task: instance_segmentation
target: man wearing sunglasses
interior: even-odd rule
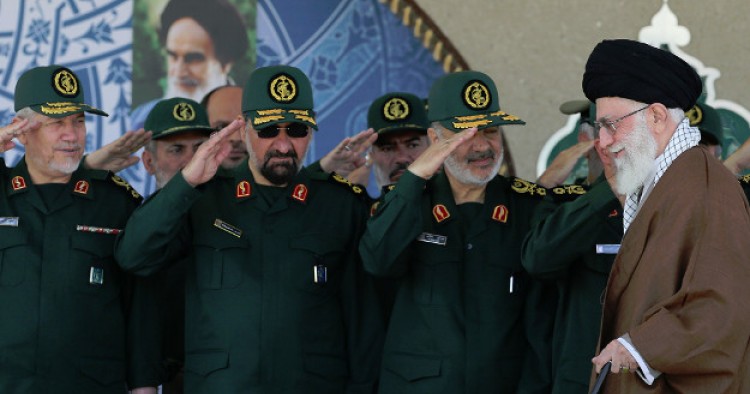
[[[750,250],[745,245],[750,234],[750,212],[736,178],[706,149],[698,146],[701,137],[698,128],[691,126],[684,113],[693,107],[702,90],[701,79],[689,64],[669,52],[630,40],[609,40],[598,43],[588,59],[582,85],[586,97],[597,104],[597,118],[593,125],[600,133],[599,146],[613,157],[616,175],[610,178],[612,189],[624,198],[624,236],[610,276],[604,298],[602,322],[597,354],[592,360],[597,374],[608,361],[614,373],[606,380],[602,393],[685,393],[747,392],[750,388],[750,355],[748,351],[750,324],[747,302],[750,297]]]
[[[185,393],[248,392],[323,393],[371,393],[377,377],[383,329],[381,316],[371,279],[364,272],[356,249],[368,213],[362,190],[340,177],[309,171],[301,165],[317,125],[313,108],[312,88],[306,76],[298,69],[286,66],[272,66],[254,70],[244,87],[242,108],[246,121],[238,119],[203,143],[189,163],[169,183],[134,213],[115,251],[125,269],[147,276],[180,257],[189,257],[186,286]],[[249,161],[230,172],[218,169],[232,148],[226,143],[230,135],[240,130],[249,153]]]

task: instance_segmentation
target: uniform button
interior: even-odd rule
[[[470,243],[468,244],[467,245],[467,250],[471,250],[473,247],[474,246]]]

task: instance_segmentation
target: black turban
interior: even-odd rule
[[[691,66],[674,54],[637,41],[620,39],[602,41],[594,49],[588,58],[582,84],[583,91],[587,98],[593,102],[600,97],[621,97],[649,104],[660,103],[669,108],[679,107],[686,111],[692,108],[702,91],[702,80]]]

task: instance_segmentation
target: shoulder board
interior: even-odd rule
[[[540,185],[527,181],[523,179],[514,177],[510,177],[512,191],[519,194],[524,194],[541,198],[547,194],[547,189]]]
[[[578,197],[587,193],[587,188],[582,185],[576,184],[571,184],[569,185],[562,185],[558,186],[548,189],[548,194],[553,200],[562,202],[575,200]]]
[[[743,184],[750,184],[750,174],[746,175],[745,175],[739,178],[738,179],[739,182]]]
[[[396,184],[391,184],[389,185],[383,186],[381,189],[381,198],[388,194],[388,193],[392,191],[396,188]]]
[[[364,198],[367,196],[364,186],[354,184],[350,181],[344,177],[335,173],[331,173],[328,178],[329,182],[339,185],[349,190],[350,192],[359,197]]]
[[[118,176],[113,173],[109,172],[108,174],[109,180],[118,186],[126,190],[129,195],[140,203],[143,199],[143,197],[124,179]]]

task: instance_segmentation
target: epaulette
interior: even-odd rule
[[[554,201],[561,202],[565,202],[574,200],[580,196],[587,193],[587,188],[582,185],[576,184],[571,184],[567,185],[562,185],[554,187],[548,189],[548,194]]]
[[[739,182],[743,184],[747,184],[750,185],[750,174],[746,175],[745,175],[739,178],[738,179]]]
[[[328,178],[330,182],[341,186],[347,189],[352,193],[358,197],[362,198],[366,198],[367,194],[364,186],[358,185],[353,183],[344,177],[332,172]]]
[[[108,172],[109,180],[118,186],[123,188],[140,204],[143,198],[126,180],[118,176],[113,173]]]
[[[520,178],[512,177],[510,178],[511,184],[511,190],[519,194],[525,194],[536,197],[540,198],[544,197],[547,193],[547,189],[542,186],[525,180]]]

